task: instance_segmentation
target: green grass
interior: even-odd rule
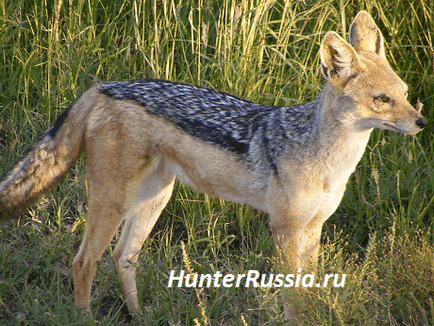
[[[425,104],[424,115],[432,122],[434,98],[434,14],[430,0],[384,2],[379,0],[257,1],[179,1],[30,0],[0,2],[0,172],[6,172],[25,150],[77,96],[97,81],[142,78],[162,78],[212,87],[261,103],[287,105],[313,100],[324,84],[319,72],[318,43],[326,31],[333,30],[344,36],[352,18],[360,9],[368,10],[381,28],[387,43],[387,54],[392,66],[410,86],[410,102],[419,100]],[[86,202],[83,158],[65,181],[18,220],[0,225],[0,322],[6,325],[90,325],[138,324],[154,325],[280,325],[282,320],[281,291],[249,288],[212,288],[201,291],[166,287],[169,271],[188,267],[197,273],[242,273],[251,268],[270,273],[273,269],[273,241],[267,225],[267,216],[247,206],[237,205],[196,193],[182,185],[177,185],[174,196],[145,244],[139,262],[137,276],[144,316],[130,317],[122,303],[110,247],[99,264],[93,291],[93,315],[86,321],[74,306],[71,263],[78,248],[85,225]],[[347,273],[345,288],[328,288],[296,294],[309,297],[311,305],[302,308],[303,318],[299,325],[419,325],[434,324],[433,214],[434,164],[432,124],[415,137],[374,130],[367,150],[351,179],[340,207],[325,225],[319,273]]]

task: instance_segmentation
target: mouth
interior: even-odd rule
[[[419,131],[409,131],[401,129],[395,126],[388,123],[383,123],[383,125],[387,127],[387,129],[400,132],[401,133],[409,135],[413,135],[417,133]]]

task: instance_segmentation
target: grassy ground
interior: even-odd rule
[[[410,102],[425,102],[425,116],[432,121],[434,98],[434,56],[433,49],[434,13],[429,0],[383,2],[378,0],[271,1],[135,0],[107,1],[18,0],[0,2],[0,172],[7,171],[23,152],[79,94],[97,81],[142,78],[162,78],[212,87],[263,103],[289,105],[314,99],[323,84],[318,67],[319,42],[325,31],[334,30],[344,36],[352,18],[360,9],[369,10],[384,33],[391,64],[410,86]],[[166,288],[169,271],[189,267],[197,273],[241,273],[251,269],[272,273],[273,242],[267,225],[267,216],[246,206],[237,205],[196,193],[182,185],[177,185],[173,198],[145,244],[138,266],[138,285],[145,314],[139,317],[130,317],[122,303],[110,247],[101,260],[94,284],[92,317],[85,321],[73,304],[73,289],[70,267],[84,231],[86,204],[82,159],[65,181],[18,220],[0,225],[0,322],[6,325],[89,325],[102,325],[280,325],[282,320],[281,290],[259,288],[212,288],[204,290]],[[342,204],[325,225],[319,273],[347,273],[345,288],[327,288],[298,294],[310,298],[311,306],[304,307],[301,325],[434,325],[433,215],[434,163],[432,123],[428,128],[415,137],[380,131],[374,132],[365,155],[351,178]]]

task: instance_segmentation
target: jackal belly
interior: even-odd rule
[[[248,168],[243,162],[212,146],[202,144],[200,147],[191,147],[179,150],[176,156],[171,155],[167,155],[165,166],[168,171],[184,183],[190,186],[197,191],[203,192],[212,196],[216,196],[237,203],[246,204],[263,211],[267,210],[265,203],[265,196],[267,189],[267,180],[268,176],[258,175],[258,173]]]

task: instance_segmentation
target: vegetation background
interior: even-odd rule
[[[287,105],[313,100],[324,83],[319,72],[318,46],[326,30],[336,31],[345,37],[350,21],[360,9],[370,11],[385,36],[390,63],[410,86],[410,103],[419,100],[425,104],[424,114],[431,122],[434,116],[434,12],[431,0],[341,0],[295,1],[273,0],[141,0],[16,0],[0,2],[0,173],[5,172],[73,100],[97,81],[145,78],[160,78],[212,87],[261,103]],[[273,246],[266,215],[247,206],[237,205],[196,193],[181,184],[177,185],[174,196],[143,248],[137,278],[144,315],[131,317],[122,303],[110,246],[99,264],[93,291],[93,316],[86,321],[74,306],[71,263],[77,251],[85,225],[86,199],[83,157],[64,182],[18,220],[0,225],[0,324],[9,325],[281,325],[282,319],[281,290],[262,288],[213,288],[204,290],[167,288],[169,270],[185,269],[199,273],[242,273],[253,268],[265,273],[273,272]],[[414,138],[393,132],[374,131],[365,154],[350,180],[342,204],[324,227],[319,273],[347,273],[345,287],[304,291],[296,295],[309,297],[311,304],[303,309],[300,325],[434,325],[433,193],[434,187],[433,128],[432,123]],[[293,296],[290,288],[284,295]]]

